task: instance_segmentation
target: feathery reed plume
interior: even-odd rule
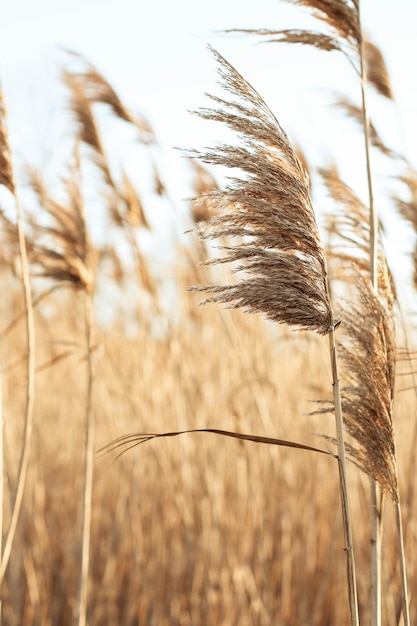
[[[68,178],[65,182],[68,200],[67,206],[50,197],[39,173],[32,169],[28,171],[29,182],[37,197],[39,203],[52,223],[43,225],[32,220],[32,227],[34,234],[30,249],[33,263],[38,269],[38,275],[51,279],[58,283],[68,283],[77,289],[85,290],[89,292],[93,292],[96,261],[96,253],[89,236],[85,213],[84,205],[79,186],[74,177]]]
[[[114,185],[107,159],[100,135],[92,109],[91,104],[86,95],[85,86],[77,80],[77,77],[67,71],[63,71],[63,80],[71,92],[70,109],[73,113],[78,124],[78,139],[91,149],[92,160],[101,171],[104,177],[105,182],[113,189]]]
[[[319,171],[336,206],[336,211],[327,217],[333,236],[329,257],[337,266],[337,277],[343,279],[349,289],[356,291],[354,301],[343,307],[342,340],[339,347],[346,365],[345,375],[348,384],[342,388],[342,406],[347,429],[360,448],[354,453],[364,470],[381,484],[382,488],[396,498],[398,488],[396,474],[395,441],[392,414],[395,374],[395,333],[393,307],[396,298],[394,284],[381,245],[379,249],[378,278],[378,294],[373,289],[370,275],[369,260],[370,231],[368,210],[349,186],[340,179],[337,169],[333,166]]]
[[[147,293],[151,296],[153,305],[158,309],[158,291],[156,283],[148,267],[148,263],[140,248],[137,239],[137,229],[144,229],[150,231],[151,227],[146,216],[145,210],[138,192],[126,172],[122,170],[122,184],[114,187],[114,192],[109,204],[110,210],[110,215],[115,226],[123,228],[125,232],[134,256],[141,285]]]
[[[340,51],[348,55],[350,50],[357,48],[361,41],[362,36],[359,17],[359,0],[337,0],[283,0],[290,4],[302,6],[311,9],[314,17],[325,23],[329,30],[329,34],[316,31],[301,29],[274,30],[268,29],[230,29],[225,32],[235,32],[268,37],[267,42],[274,42],[293,43],[312,46],[325,51]]]
[[[339,348],[346,364],[346,375],[347,385],[342,389],[343,399],[342,403],[347,430],[358,445],[356,456],[364,470],[378,482],[384,491],[389,493],[394,502],[399,501],[398,487],[395,438],[392,415],[395,375],[395,332],[392,309],[386,307],[386,301],[393,302],[393,295],[388,293],[384,303],[375,294],[368,280],[357,273],[358,304],[350,306],[344,313],[343,333],[345,340]]]
[[[96,103],[100,103],[108,106],[116,117],[135,126],[138,133],[138,138],[140,142],[146,145],[156,143],[156,139],[155,134],[151,125],[143,115],[133,114],[123,103],[113,88],[95,66],[80,54],[73,51],[68,51],[69,54],[80,63],[81,67],[80,71],[71,73],[72,80],[83,90],[90,104]]]
[[[314,17],[323,21],[339,38],[359,43],[362,37],[359,18],[359,0],[286,0],[288,3],[306,7],[312,10]]]
[[[346,547],[350,619],[351,625],[359,623],[356,590],[356,580],[347,482],[342,413],[335,340],[335,322],[328,294],[326,257],[321,241],[310,196],[309,179],[280,124],[257,92],[219,53],[212,50],[217,60],[221,86],[235,99],[209,96],[218,108],[198,110],[198,114],[205,119],[221,121],[238,134],[240,141],[238,145],[223,145],[203,152],[191,151],[192,155],[209,164],[218,164],[241,171],[242,178],[234,177],[225,189],[215,189],[204,197],[214,216],[207,222],[199,225],[196,230],[203,240],[221,239],[225,236],[235,239],[237,243],[221,247],[225,255],[206,262],[210,264],[232,262],[235,272],[245,274],[239,283],[223,286],[198,286],[190,289],[214,294],[205,302],[225,303],[230,307],[263,314],[273,321],[329,335],[338,448],[340,486]]]
[[[224,32],[231,33],[241,33],[260,36],[264,38],[266,43],[286,43],[308,45],[324,51],[337,51],[344,52],[341,42],[333,36],[324,34],[320,32],[296,29],[272,30],[274,29],[228,29]]]
[[[93,162],[101,169],[110,192],[107,202],[111,218],[116,225],[126,227],[129,240],[135,256],[142,286],[152,297],[153,304],[158,308],[157,301],[157,290],[155,282],[147,268],[146,262],[138,246],[134,230],[139,227],[150,230],[150,226],[140,197],[127,173],[122,169],[122,181],[120,185],[113,178],[92,108],[94,104],[106,104],[119,119],[134,125],[139,133],[139,140],[147,146],[156,143],[156,138],[151,127],[144,118],[132,114],[123,104],[113,89],[96,68],[79,55],[72,53],[82,63],[83,71],[77,72],[63,71],[63,78],[72,93],[70,106],[79,124],[78,139],[92,149]],[[158,195],[164,195],[165,189],[155,164],[151,157],[153,168],[155,190]]]
[[[378,92],[389,98],[393,96],[388,76],[382,53],[364,34],[361,26],[360,0],[285,0],[289,3],[309,8],[314,17],[322,21],[330,31],[330,36],[335,38],[335,43],[329,41],[328,50],[340,50],[345,54],[359,77],[362,103],[361,114],[364,137],[370,220],[370,256],[369,260],[371,277],[374,290],[378,291],[377,279],[378,267],[378,216],[374,202],[373,183],[370,153],[371,133],[367,101],[367,84],[371,83]],[[380,540],[375,534],[382,535],[375,530],[372,540],[372,575],[374,579],[372,596],[373,612],[372,626],[379,626],[381,621],[380,590],[380,566],[376,553],[380,548]],[[376,515],[382,516],[377,510],[377,502],[376,485],[371,483],[371,514],[374,518],[373,528],[377,528],[379,522],[374,519]],[[312,38],[308,30],[305,42],[299,34],[292,42],[299,43],[308,43],[318,48],[316,42],[321,39],[316,36]],[[285,42],[285,37],[280,40]],[[321,46],[326,49],[325,45]]]
[[[327,50],[340,50],[345,52],[360,78],[362,105],[360,112],[364,134],[369,200],[369,209],[371,216],[371,237],[370,260],[372,279],[376,290],[377,256],[377,240],[378,218],[373,199],[373,186],[370,159],[370,141],[378,141],[380,149],[384,148],[383,142],[379,142],[378,135],[370,125],[368,112],[366,88],[368,82],[372,84],[378,92],[388,98],[392,98],[392,91],[386,66],[381,52],[378,48],[363,32],[361,24],[359,0],[285,0],[289,3],[309,8],[315,18],[325,23],[330,30],[330,41],[326,42],[329,35],[323,34],[324,40],[320,43],[320,33],[305,32],[304,39],[301,31],[296,31],[296,36],[288,36],[284,34],[292,31],[282,31],[278,41],[307,44]],[[271,31],[246,31],[254,34],[270,36]],[[344,47],[347,43],[348,49]]]
[[[342,344],[340,351],[346,365],[346,376],[348,384],[342,391],[343,397],[342,403],[346,427],[358,446],[354,453],[359,463],[366,472],[381,488],[383,492],[389,494],[395,506],[402,595],[402,608],[404,624],[409,624],[408,594],[399,487],[398,485],[396,444],[392,413],[394,393],[396,350],[393,309],[394,295],[389,289],[390,281],[386,281],[384,287],[379,286],[379,293],[384,292],[384,300],[377,294],[369,281],[357,275],[357,287],[359,295],[359,305],[350,307],[344,316],[344,329],[349,343]]]
[[[402,606],[405,624],[409,624],[407,583],[401,517],[400,497],[397,474],[396,442],[392,415],[395,378],[396,346],[394,315],[394,305],[397,301],[395,285],[381,243],[378,247],[378,273],[375,287],[372,281],[369,254],[371,236],[368,211],[355,194],[340,178],[335,167],[320,171],[332,198],[341,209],[340,215],[332,216],[332,227],[336,236],[333,242],[332,258],[337,260],[345,274],[348,267],[349,288],[355,285],[357,305],[350,304],[343,312],[343,340],[340,345],[340,351],[346,366],[346,378],[349,384],[342,389],[342,404],[346,427],[358,447],[351,450],[363,469],[393,500],[396,512],[398,548],[401,574]],[[372,609],[372,618],[376,624],[380,619],[380,597],[375,597]],[[374,534],[382,532],[382,507],[378,506],[378,526],[372,530]],[[381,590],[377,587],[374,591],[379,594]]]
[[[258,94],[218,53],[214,53],[220,65],[220,73],[225,89],[241,98],[238,103],[211,96],[212,100],[223,108],[215,110],[205,109],[198,112],[201,117],[224,122],[242,136],[242,147],[225,146],[203,153],[191,152],[205,162],[243,170],[249,175],[243,180],[236,178],[226,190],[215,190],[204,197],[214,217],[198,227],[197,232],[205,241],[225,236],[244,237],[246,242],[226,248],[224,257],[212,260],[207,263],[241,262],[234,270],[255,276],[246,278],[235,284],[224,286],[201,286],[193,289],[214,294],[208,301],[226,303],[235,308],[242,307],[251,312],[263,313],[271,320],[305,329],[311,329],[323,334],[327,334],[334,325],[326,285],[326,263],[324,250],[321,243],[310,197],[308,176],[292,148],[284,131]]]
[[[370,238],[369,215],[368,209],[352,189],[340,177],[337,169],[334,165],[327,168],[319,168],[318,172],[323,180],[331,197],[335,202],[334,211],[326,216],[327,226],[328,231],[333,235],[332,242],[327,251],[328,257],[337,267],[336,276],[343,279],[347,287],[355,282],[358,271],[371,282],[369,262]],[[378,296],[392,310],[393,303],[390,298],[396,299],[396,289],[381,245],[379,251],[378,274]]]
[[[394,98],[390,79],[383,55],[380,49],[371,41],[369,37],[366,37],[364,41],[364,55],[366,66],[366,74],[368,82],[374,87],[379,94],[391,100]]]
[[[3,581],[10,557],[21,508],[29,461],[30,446],[32,437],[35,393],[35,340],[34,317],[27,250],[22,211],[15,183],[7,126],[6,107],[2,91],[0,88],[0,182],[12,193],[15,203],[17,218],[17,235],[20,259],[22,283],[24,295],[26,324],[27,358],[27,379],[23,442],[19,463],[16,488],[9,525],[5,538],[3,550],[0,550],[1,557],[0,576],[0,588]],[[3,507],[3,492],[1,496],[0,506]],[[1,448],[0,453],[3,456],[3,448]],[[0,535],[2,535],[2,529],[0,525]]]
[[[286,43],[306,45],[325,51],[341,51],[352,62],[352,52],[354,57],[362,40],[359,15],[359,0],[283,0],[290,4],[302,6],[310,9],[314,17],[324,23],[328,29],[328,32],[315,31],[302,29],[273,30],[269,29],[231,29],[225,32],[237,32],[260,36],[272,43]]]

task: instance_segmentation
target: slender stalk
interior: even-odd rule
[[[395,509],[397,533],[398,547],[400,558],[400,570],[402,593],[402,606],[404,622],[404,626],[410,626],[410,622],[408,597],[407,574],[406,575],[404,544],[402,526],[402,518],[400,500],[398,495],[398,499],[395,503]]]
[[[370,150],[370,126],[367,101],[366,83],[367,81],[363,47],[363,41],[360,47],[360,76],[363,122],[364,134],[367,180],[369,208],[370,214],[370,271],[372,284],[375,292],[377,292],[378,286],[378,236],[379,228],[378,213],[376,209],[374,201],[373,184]]]
[[[381,617],[382,613],[381,604],[381,573],[382,551],[382,543],[383,527],[382,523],[383,495],[376,481],[370,476],[370,495],[371,547],[371,626],[381,626]]]
[[[367,80],[364,58],[364,43],[362,38],[359,50],[362,106],[367,178],[370,218],[370,268],[371,280],[374,292],[378,295],[378,240],[379,226],[378,213],[374,203],[373,184],[370,151],[370,127],[367,102],[367,92],[366,88]],[[382,523],[384,496],[375,480],[371,479],[371,504],[370,508],[371,514],[371,626],[381,626],[381,550],[383,530]],[[396,521],[400,563],[403,606],[404,625],[409,624],[408,596],[406,574],[404,544],[401,522],[401,510],[399,496],[396,505]],[[360,22],[360,10],[358,2],[358,13]]]
[[[78,615],[77,626],[86,626],[86,621],[90,551],[91,529],[94,452],[95,421],[92,406],[92,397],[94,377],[92,353],[92,327],[93,323],[92,304],[91,294],[84,292],[85,320],[87,365],[87,376],[86,421],[85,460],[85,478],[83,512],[82,550],[81,559],[81,571],[79,595]]]
[[[348,497],[348,484],[345,449],[344,432],[342,411],[340,383],[338,373],[337,353],[335,339],[335,333],[334,328],[329,332],[329,342],[332,373],[332,381],[335,412],[335,418],[337,438],[338,456],[339,475],[341,502],[347,566],[348,594],[349,598],[350,620],[351,626],[359,626],[359,620],[357,594],[356,575],[350,509]]]
[[[32,437],[35,388],[35,345],[34,316],[25,236],[24,234],[22,212],[16,191],[14,192],[17,215],[17,227],[25,305],[27,342],[27,376],[26,399],[23,444],[19,465],[16,492],[9,526],[4,544],[4,549],[1,560],[0,575],[0,586],[3,580],[9,561],[22,503],[29,461],[30,447]]]
[[[365,150],[368,196],[370,219],[370,274],[374,293],[378,294],[378,234],[379,230],[378,215],[374,202],[373,185],[370,151],[370,126],[368,110],[366,85],[367,81],[364,53],[364,41],[362,36],[359,48],[360,68],[360,80]],[[383,530],[382,525],[382,515],[384,499],[377,482],[370,477],[370,507],[371,531],[371,626],[381,626],[381,555]],[[358,8],[359,24],[360,22],[360,2]]]

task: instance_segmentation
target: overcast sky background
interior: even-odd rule
[[[24,138],[35,112],[48,110],[53,116],[56,103],[51,84],[58,74],[63,58],[59,48],[69,48],[86,56],[102,71],[124,100],[147,114],[158,129],[162,142],[177,144],[195,126],[186,110],[201,105],[203,92],[211,90],[215,76],[214,63],[205,47],[210,42],[249,79],[273,108],[284,125],[302,131],[305,119],[314,126],[321,122],[315,118],[315,95],[354,85],[351,71],[341,56],[281,45],[255,45],[254,39],[216,34],[227,28],[287,28],[311,24],[306,11],[277,0],[260,0],[249,2],[237,0],[212,0],[206,3],[193,0],[152,0],[23,0],[4,2],[0,27],[0,69],[3,86],[8,102],[15,143]],[[413,67],[417,52],[416,28],[417,20],[417,3],[413,0],[399,0],[394,4],[385,0],[362,0],[362,21],[385,54],[404,126],[413,137],[409,148],[416,144],[417,90]]]
[[[353,125],[331,109],[334,93],[343,93],[359,102],[359,87],[350,67],[341,55],[281,44],[257,44],[254,38],[221,34],[227,28],[301,28],[313,25],[306,10],[275,0],[244,2],[240,0],[175,0],[22,0],[3,2],[0,26],[0,78],[8,107],[10,138],[16,160],[40,164],[52,159],[61,128],[62,112],[65,102],[58,72],[67,59],[62,49],[68,48],[84,55],[102,72],[127,106],[146,115],[154,127],[165,151],[176,155],[167,159],[171,171],[167,174],[175,187],[177,155],[171,147],[201,147],[221,138],[221,127],[214,133],[211,125],[189,114],[189,110],[205,105],[204,92],[216,91],[216,65],[207,48],[208,43],[214,46],[245,76],[264,98],[290,136],[302,146],[313,165],[326,165],[331,158],[341,156],[341,171],[347,182],[364,189],[362,142]],[[404,154],[417,166],[417,76],[414,70],[417,57],[417,2],[413,0],[362,0],[362,22],[384,54],[391,77],[396,101],[393,105],[371,95],[372,120],[387,143]],[[399,226],[391,230],[393,245],[399,256],[404,253],[405,230]],[[387,171],[382,164],[377,181],[384,195]]]

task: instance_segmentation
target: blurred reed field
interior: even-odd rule
[[[70,123],[68,144],[58,150],[62,163],[55,178],[13,158],[7,128],[6,93],[0,107],[1,328],[2,494],[1,622],[5,625],[30,625],[281,626],[357,624],[353,599],[347,595],[346,570],[355,567],[358,614],[362,625],[416,624],[416,484],[417,403],[412,321],[403,314],[385,255],[379,219],[340,177],[334,165],[315,170],[291,143],[260,95],[214,50],[223,90],[199,116],[225,123],[243,142],[190,155],[181,165],[189,176],[191,201],[174,201],[160,161],[162,149],[148,120],[127,108],[103,75],[81,55],[70,53],[63,73]],[[348,56],[361,78],[362,92],[368,84],[386,98],[392,97],[381,51],[362,35],[358,2],[310,2],[297,3],[313,9],[324,32],[263,30],[248,33],[274,42],[297,43]],[[362,127],[369,148],[392,160],[405,193],[392,198],[392,209],[416,232],[415,171],[405,158],[386,147],[369,119],[365,99],[359,107],[344,99],[342,107]],[[342,451],[336,447],[337,368],[324,335],[335,337],[341,356],[340,373],[355,562],[350,564],[343,493]],[[110,123],[127,131],[141,167],[133,173],[106,135]],[[322,217],[322,246],[310,191],[321,194],[320,180],[326,190],[328,214]],[[212,164],[241,169],[246,176],[218,184]],[[159,209],[171,235],[162,255],[155,214]],[[369,494],[377,483],[377,541]],[[398,535],[402,527],[408,598]],[[220,303],[201,307],[201,290]],[[374,574],[372,545],[381,547]],[[210,239],[219,239],[221,250],[211,248]]]

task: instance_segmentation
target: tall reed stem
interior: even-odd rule
[[[370,476],[370,511],[371,533],[370,543],[371,565],[371,626],[381,626],[382,607],[381,604],[381,572],[382,550],[383,521],[382,517],[383,505],[383,494],[380,489],[377,482]]]
[[[87,366],[87,387],[86,410],[85,471],[84,499],[83,508],[82,555],[81,553],[81,570],[78,613],[78,626],[86,626],[86,622],[90,552],[93,480],[95,422],[92,406],[92,397],[94,377],[92,353],[92,328],[93,324],[92,301],[91,293],[84,292],[85,320],[86,344]]]
[[[384,500],[384,496],[375,480],[371,479],[371,616],[371,626],[381,626],[381,549],[383,529],[382,524],[382,516]],[[367,81],[364,59],[363,38],[360,47],[360,65],[362,106],[368,190],[370,217],[370,268],[372,285],[376,295],[378,291],[378,239],[379,225],[378,214],[374,204],[373,187],[370,151],[370,128],[367,101],[366,85]],[[397,537],[398,541],[401,578],[404,625],[409,626],[408,596],[403,535],[401,523],[401,509],[399,497],[395,504],[396,512]]]
[[[379,223],[378,214],[374,203],[373,184],[370,151],[370,127],[368,111],[366,87],[367,83],[366,68],[364,58],[364,41],[362,37],[359,51],[360,63],[360,77],[364,135],[370,219],[370,270],[372,286],[375,294],[378,295],[378,243]],[[370,503],[371,525],[371,626],[381,626],[381,561],[383,526],[382,519],[384,496],[375,480],[371,478],[370,482],[371,488]],[[407,587],[403,533],[402,534],[400,502],[399,497],[396,506],[396,519],[401,575],[404,624],[409,625],[408,596]],[[358,2],[358,15],[360,21],[360,6]]]
[[[367,80],[364,53],[364,42],[362,37],[359,49],[360,67],[360,78],[364,137],[368,195],[370,218],[370,273],[372,285],[375,294],[378,294],[378,235],[379,229],[378,214],[374,202],[372,171],[371,167],[369,121],[366,84]],[[384,498],[376,481],[371,476],[370,481],[370,502],[371,542],[370,548],[371,556],[371,626],[381,626],[381,566],[383,523],[382,515]],[[360,3],[357,10],[360,22]]]
[[[334,400],[336,430],[337,436],[338,460],[341,503],[347,565],[348,594],[349,598],[350,620],[351,626],[359,626],[359,620],[357,594],[356,575],[352,533],[352,527],[348,494],[348,484],[345,449],[340,383],[338,372],[337,354],[334,328],[328,333],[329,341],[332,375],[333,396]]]
[[[402,526],[402,518],[400,500],[398,495],[398,499],[395,505],[395,509],[397,533],[398,548],[400,557],[399,559],[400,563],[400,572],[402,592],[402,606],[404,622],[404,626],[410,626],[409,608],[408,599],[408,590],[406,568],[406,564]]]
[[[382,524],[382,515],[384,498],[376,481],[370,477],[370,508],[371,530],[371,626],[381,626],[381,554],[383,529]],[[373,185],[370,154],[369,121],[366,88],[366,67],[365,67],[362,41],[360,48],[361,93],[366,162],[368,197],[370,216],[370,273],[372,285],[375,294],[378,294],[378,214],[374,204]]]
[[[22,503],[29,461],[30,447],[32,437],[35,390],[35,344],[34,315],[30,282],[29,269],[25,236],[23,226],[23,218],[19,200],[16,191],[14,193],[17,216],[17,227],[25,306],[27,342],[27,375],[26,402],[24,426],[23,445],[19,465],[16,492],[9,526],[4,544],[4,549],[1,560],[0,575],[0,587],[4,578],[10,557]]]

